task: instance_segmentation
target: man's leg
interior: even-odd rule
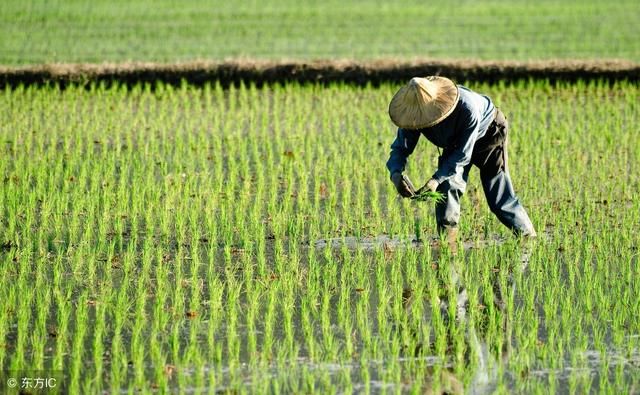
[[[492,140],[481,153],[482,157],[479,164],[481,181],[488,204],[491,210],[503,224],[512,230],[516,235],[535,236],[536,232],[526,211],[519,201],[515,193],[508,170],[507,138],[508,124],[500,111],[496,119],[497,123],[494,127]]]
[[[439,233],[446,231],[456,232],[460,217],[460,199],[464,193],[471,165],[467,165],[462,174],[457,174],[449,180],[445,181],[438,186],[437,191],[443,194],[445,197],[444,201],[440,202],[435,205],[435,213]]]
[[[522,235],[535,236],[536,234],[532,223],[526,211],[519,201],[516,195],[508,172],[500,170],[495,174],[481,171],[481,178],[483,187],[487,201],[491,210],[504,225],[508,227],[517,235]]]

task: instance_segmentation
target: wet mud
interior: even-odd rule
[[[419,239],[412,235],[402,236],[379,235],[364,237],[348,236],[335,238],[321,239],[314,241],[313,246],[319,249],[330,247],[334,249],[341,249],[343,246],[349,249],[360,249],[369,251],[381,248],[388,250],[392,250],[408,248],[416,248],[429,247],[432,249],[439,249],[441,244],[440,239],[436,236]],[[469,240],[460,242],[465,251],[471,250],[471,249],[503,244],[506,240],[497,236],[493,238],[485,240],[473,241]]]

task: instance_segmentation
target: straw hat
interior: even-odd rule
[[[445,119],[455,108],[459,97],[458,89],[454,82],[444,77],[431,76],[424,78],[414,77],[394,95],[389,106],[389,115],[391,119],[398,127],[406,129],[420,129],[430,127]]]

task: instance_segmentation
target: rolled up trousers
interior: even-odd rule
[[[495,119],[490,125],[485,135],[475,143],[471,164],[464,167],[462,172],[439,185],[438,191],[444,194],[446,199],[435,207],[436,218],[439,231],[458,226],[460,215],[460,199],[465,191],[470,169],[473,164],[479,168],[482,185],[487,202],[491,210],[501,222],[517,235],[536,234],[533,225],[525,209],[521,204],[514,190],[507,166],[507,145],[508,123],[502,112],[497,108]]]

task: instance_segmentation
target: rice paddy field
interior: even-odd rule
[[[633,70],[640,58],[640,2],[556,1],[413,1],[167,1],[8,0],[0,2],[0,283],[0,393],[188,393],[243,394],[371,393],[454,394],[640,393],[640,232],[640,90]],[[492,98],[510,120],[509,164],[515,187],[538,231],[537,240],[517,240],[489,213],[475,168],[465,195],[457,253],[437,236],[432,202],[399,199],[384,167],[396,132],[386,112],[389,101],[400,85],[382,67],[421,62],[435,70],[450,60],[453,72],[475,64],[491,82],[457,81]],[[423,139],[412,156],[406,173],[420,187],[436,169],[438,150]],[[532,64],[542,65],[559,78],[518,80],[509,69],[541,74]],[[206,69],[217,61],[249,71],[238,78]],[[25,387],[23,377],[55,377],[56,388]],[[607,80],[574,80],[610,66]],[[304,83],[290,82],[319,64],[317,72]],[[269,61],[281,68],[261,72]]]
[[[120,0],[3,0],[0,5],[0,65],[23,65],[47,63],[159,62],[191,61],[197,59],[257,58],[262,59],[370,59],[387,58],[405,60],[415,58],[506,60],[571,59],[592,59],[613,58],[640,61],[639,25],[640,3],[636,0],[621,0],[614,2],[587,0],[500,1],[496,0],[433,0],[428,2],[413,0],[386,2],[375,0],[344,1],[338,0],[315,1],[305,0],[252,1],[140,0],[135,2]]]
[[[537,241],[526,243],[514,239],[488,211],[475,169],[463,202],[460,249],[456,255],[436,242],[432,204],[398,199],[384,166],[395,131],[385,110],[398,86],[302,85],[242,85],[223,89],[216,82],[200,87],[153,84],[130,86],[6,87],[0,94],[0,316],[0,368],[6,371],[43,370],[60,372],[60,392],[79,393],[576,393],[639,393],[640,385],[640,269],[638,263],[640,212],[640,87],[627,82],[559,84],[531,81],[509,84],[466,84],[491,96],[510,121],[510,167],[515,186],[539,233]],[[411,159],[408,175],[420,186],[435,170],[437,150],[422,140]]]

